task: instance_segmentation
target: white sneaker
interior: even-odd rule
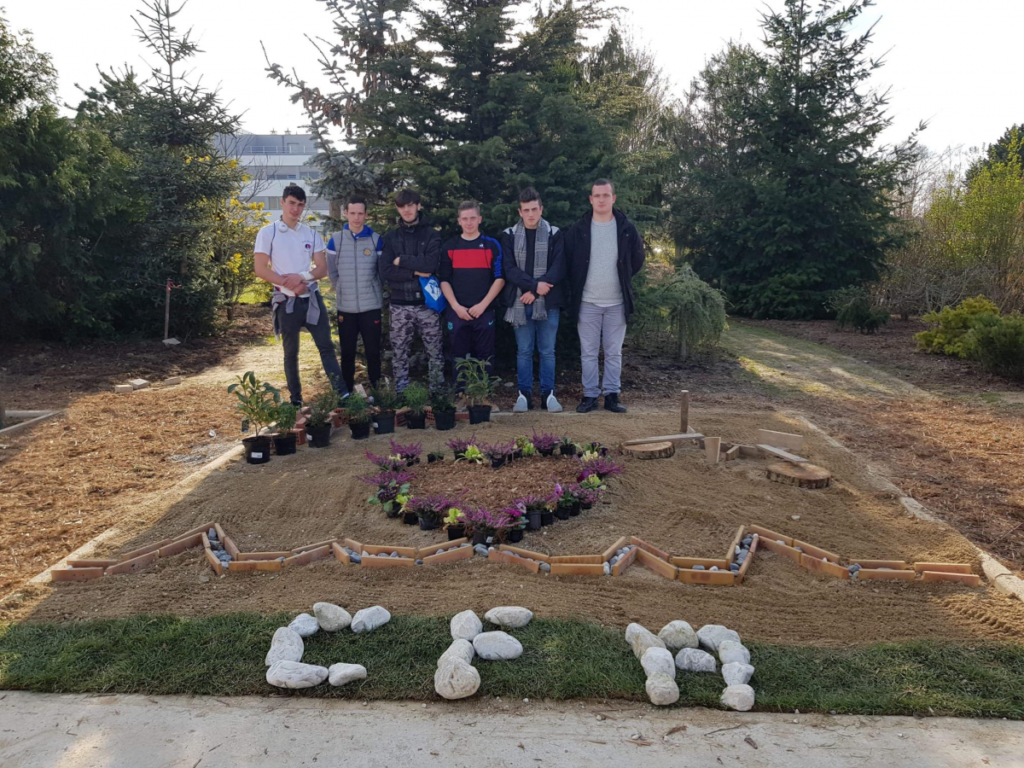
[[[515,413],[523,413],[528,411],[528,402],[526,396],[520,391],[516,402],[512,410]]]
[[[548,396],[546,403],[547,412],[554,413],[562,412],[563,408],[554,395],[553,390]]]

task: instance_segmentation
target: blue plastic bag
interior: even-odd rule
[[[447,308],[447,301],[441,289],[440,284],[436,276],[424,277],[420,276],[419,278],[426,306],[432,310],[440,314]]]

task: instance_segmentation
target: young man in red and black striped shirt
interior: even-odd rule
[[[442,290],[447,300],[446,319],[451,345],[452,356],[456,360],[469,356],[488,361],[488,368],[492,370],[495,341],[495,325],[496,315],[493,304],[505,285],[502,273],[501,247],[495,239],[483,235],[479,228],[482,221],[479,205],[471,200],[459,205],[458,222],[462,230],[462,236],[452,238],[444,244],[438,272]]]

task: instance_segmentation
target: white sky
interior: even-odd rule
[[[933,0],[880,0],[868,18],[880,18],[872,53],[877,56],[888,50],[887,63],[877,74],[876,84],[892,87],[891,111],[896,122],[885,138],[888,143],[902,139],[923,119],[931,123],[920,140],[936,151],[951,146],[971,147],[995,141],[1010,124],[1024,122],[1024,103],[1017,83],[1024,4],[1018,0],[979,0],[957,4]],[[192,25],[205,52],[193,60],[206,85],[217,85],[238,112],[245,112],[243,128],[255,133],[303,126],[302,107],[290,103],[288,91],[267,79],[260,40],[276,63],[296,68],[307,81],[322,85],[313,50],[302,35],[331,36],[331,17],[323,5],[315,0],[191,0],[182,15],[182,26]],[[96,66],[107,68],[128,63],[140,71],[145,69],[131,16],[140,0],[103,0],[102,4],[69,0],[18,1],[5,11],[12,28],[31,30],[38,48],[51,54],[59,73],[61,99],[76,105],[80,96],[74,84],[91,85],[98,81]],[[727,40],[759,41],[758,14],[767,4],[759,0],[619,0],[635,38],[649,46],[679,91],[699,72],[707,57],[721,49]],[[768,5],[781,8],[782,0],[769,0]]]

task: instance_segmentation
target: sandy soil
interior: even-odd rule
[[[447,614],[467,608],[482,611],[500,603],[524,603],[543,616],[575,616],[614,626],[637,620],[654,626],[682,616],[692,623],[722,622],[757,640],[832,645],[919,638],[1008,640],[1024,628],[1024,605],[987,589],[914,583],[848,582],[811,575],[790,561],[767,553],[758,555],[742,587],[703,587],[667,581],[636,565],[619,579],[534,576],[514,566],[497,566],[478,559],[439,567],[369,571],[325,561],[275,574],[233,574],[218,580],[194,552],[156,563],[144,573],[90,582],[31,588],[10,616],[34,621],[122,616],[142,612],[193,615],[244,610],[306,610],[317,599],[356,608],[379,602],[397,613]],[[638,535],[674,554],[722,557],[739,524],[758,523],[852,557],[972,562],[971,544],[950,528],[909,518],[895,500],[877,491],[865,471],[850,455],[809,435],[809,457],[832,470],[836,482],[827,490],[811,491],[770,483],[763,476],[763,463],[749,459],[709,468],[699,450],[682,448],[673,459],[647,462],[626,458],[626,474],[612,481],[608,503],[527,537],[521,546],[555,554],[584,554],[602,550],[621,535]],[[343,438],[324,451],[307,449],[262,466],[239,464],[214,474],[173,507],[139,510],[154,523],[143,535],[115,542],[122,552],[216,518],[244,551],[293,547],[345,535],[366,543],[422,545],[441,541],[443,534],[406,526],[365,505],[367,486],[358,479],[370,469],[362,450],[383,444],[384,437],[356,443]],[[537,426],[612,445],[624,439],[671,431],[676,414],[662,411],[615,416],[610,414],[505,417],[478,431],[483,440],[507,439]],[[697,429],[732,440],[751,442],[758,427],[805,431],[778,414],[703,409],[692,415]],[[442,446],[448,434],[429,431],[416,436],[428,451]],[[480,467],[481,483],[501,483],[502,472]]]

